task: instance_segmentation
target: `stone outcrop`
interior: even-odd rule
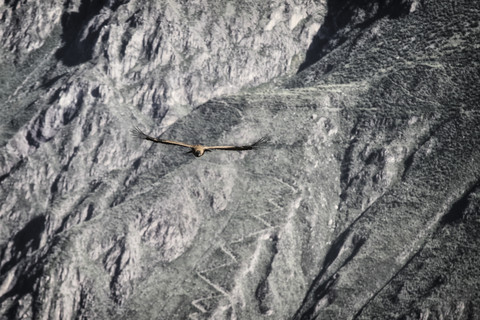
[[[0,318],[5,319],[387,319],[474,319],[479,312],[480,148],[480,117],[478,105],[480,10],[473,1],[266,1],[177,1],[81,1],[7,1],[0,9],[1,66],[0,187]],[[257,151],[214,151],[196,159],[183,148],[137,140],[129,132],[135,125],[154,136],[193,143],[246,145],[266,136],[269,142]]]

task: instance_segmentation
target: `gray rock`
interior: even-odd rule
[[[2,318],[103,319],[474,319],[480,311],[479,248],[480,118],[478,104],[480,9],[471,1],[344,1],[316,4],[306,1],[165,2],[116,1],[28,2],[8,1],[1,9],[0,37],[5,44],[1,50],[0,211],[0,314]],[[181,147],[136,140],[129,132],[135,125],[154,136],[191,143],[245,145],[267,136],[269,142],[255,151],[213,151],[197,159]]]

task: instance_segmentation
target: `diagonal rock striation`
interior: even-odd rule
[[[479,312],[478,248],[480,159],[479,62],[478,42],[480,9],[473,1],[266,1],[155,1],[79,1],[7,1],[0,9],[0,37],[5,45],[0,50],[0,95],[1,99],[0,146],[0,319],[443,319],[474,319]],[[197,159],[181,149],[135,140],[129,130],[136,126],[155,137],[210,145],[247,144],[267,135],[270,139],[264,147],[250,152],[210,153]]]

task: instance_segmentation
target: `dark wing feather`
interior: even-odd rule
[[[265,137],[262,138],[256,142],[250,145],[240,146],[206,146],[205,149],[208,150],[230,150],[235,151],[250,150],[257,149],[262,146],[266,144],[269,140]]]
[[[158,143],[168,144],[181,146],[191,148],[193,148],[193,145],[175,141],[167,140],[155,138],[146,134],[136,127],[134,127],[131,131],[132,135],[135,137],[153,142]]]

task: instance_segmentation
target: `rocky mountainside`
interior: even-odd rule
[[[480,78],[480,7],[472,0],[364,0],[176,1],[103,0],[27,1],[7,0],[0,8],[0,98],[0,319],[478,319],[480,314],[480,94],[477,88]],[[213,151],[197,159],[183,148],[138,140],[129,133],[134,125],[154,136],[192,143],[245,145],[267,136],[269,142],[252,151]]]

